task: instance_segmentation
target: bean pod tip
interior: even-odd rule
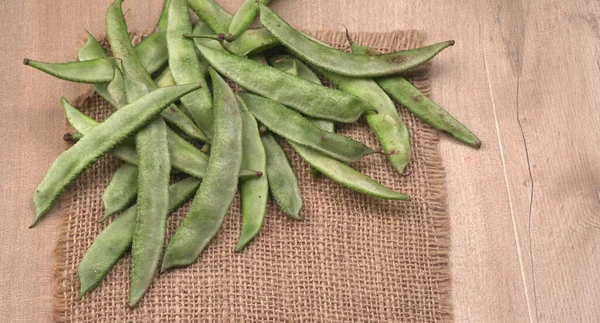
[[[25,65],[29,65],[29,61],[31,61],[27,58],[24,58],[23,61],[24,66]]]

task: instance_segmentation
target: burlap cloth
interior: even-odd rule
[[[132,309],[127,306],[130,259],[128,255],[119,262],[99,287],[80,301],[76,300],[78,292],[77,265],[87,249],[104,226],[96,222],[102,213],[101,195],[113,173],[121,162],[109,156],[103,158],[80,177],[61,200],[62,229],[56,251],[54,319],[60,322],[131,322],[262,321],[275,322],[292,321],[347,322],[351,321],[396,322],[451,322],[449,259],[449,218],[446,212],[444,175],[436,131],[400,108],[400,113],[410,129],[413,157],[406,176],[399,176],[380,155],[368,156],[354,166],[383,184],[412,196],[413,202],[384,201],[358,194],[342,187],[323,177],[315,178],[310,175],[309,168],[286,144],[282,143],[297,175],[304,204],[301,223],[290,220],[270,202],[262,234],[242,254],[233,251],[240,229],[239,196],[234,202],[220,232],[194,265],[158,276],[139,307]],[[423,35],[410,30],[390,33],[365,33],[353,34],[354,41],[385,51],[416,47],[423,42]],[[79,102],[80,110],[101,121],[112,109],[96,95],[92,95]],[[338,126],[339,132],[354,137],[372,147],[379,147],[376,140],[362,119],[358,124]],[[316,32],[313,36],[341,48],[348,48],[344,32]],[[411,77],[411,81],[425,93],[430,92],[425,72]],[[169,219],[168,234],[173,233],[187,209],[189,203]]]

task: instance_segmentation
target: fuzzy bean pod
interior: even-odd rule
[[[264,176],[242,180],[240,186],[241,202],[242,224],[240,235],[235,250],[240,251],[258,235],[263,225],[266,212],[269,189],[267,180],[268,176],[266,168],[266,157],[264,148],[262,144],[257,123],[255,119],[246,106],[243,100],[238,96],[236,96],[241,115],[242,125],[242,167],[263,172]]]
[[[371,77],[397,74],[414,68],[427,62],[447,47],[454,45],[454,41],[447,41],[416,49],[381,55],[361,55],[343,52],[314,41],[294,29],[273,11],[265,5],[260,4],[260,19],[264,27],[268,29],[278,40],[299,58],[313,65],[339,74],[356,77]]]
[[[161,271],[178,266],[184,266],[193,263],[216,234],[220,227],[237,190],[238,176],[242,160],[242,141],[241,134],[242,124],[239,109],[234,95],[230,87],[211,67],[210,72],[213,86],[214,122],[214,138],[211,149],[211,153],[205,177],[195,197],[189,212],[183,220],[166,248]]]

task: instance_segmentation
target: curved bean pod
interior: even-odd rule
[[[237,190],[238,175],[242,162],[242,122],[239,109],[233,92],[229,86],[213,69],[209,68],[213,86],[214,122],[214,137],[205,177],[187,214],[167,246],[161,269],[161,273],[172,267],[188,265],[195,261],[220,228],[229,207]]]
[[[257,3],[260,3],[266,6],[269,2],[269,0],[245,0],[234,15],[228,28],[227,41],[232,41],[239,37],[242,33],[247,30],[257,17],[259,9]]]
[[[396,101],[402,105],[412,113],[434,128],[451,136],[457,140],[473,147],[477,148],[481,148],[481,141],[467,128],[445,110],[423,94],[407,80],[401,76],[393,76],[375,79],[381,88],[391,96]],[[370,47],[357,45],[349,39],[352,47],[352,51],[358,53],[375,52]]]
[[[86,35],[87,39],[86,43],[82,46],[78,52],[78,59],[81,61],[91,60],[100,58],[104,58],[108,57],[105,52],[101,44],[86,30]],[[91,85],[95,91],[111,105],[116,106],[117,104],[111,95],[108,89],[108,84],[104,83],[96,83]],[[116,72],[113,78],[113,82],[116,76]]]
[[[239,93],[254,116],[269,129],[278,135],[342,161],[349,162],[356,162],[366,155],[376,152],[363,144],[350,138],[320,129],[298,113],[281,105],[276,102],[253,94],[245,93]]]
[[[364,114],[368,124],[376,136],[383,149],[389,162],[398,173],[402,174],[410,161],[411,157],[411,149],[408,129],[400,117],[395,105],[388,96],[379,86],[374,80],[365,78],[353,78],[344,76],[320,69],[320,72],[329,80],[340,89],[346,92],[357,96],[368,102],[377,109],[377,113],[370,113]]]
[[[46,214],[61,192],[82,172],[103,155],[108,152],[123,140],[156,117],[164,108],[184,95],[198,88],[200,85],[188,85],[160,89],[149,94],[115,112],[103,122],[94,128],[85,136],[57,158],[53,163],[42,181],[38,186],[34,194],[34,202],[36,209],[36,215],[32,227]]]
[[[110,216],[119,212],[125,209],[135,201],[138,191],[137,187],[138,167],[126,163],[117,169],[108,185],[104,191],[102,196],[102,200],[105,211],[103,216],[100,221],[103,221]]]
[[[397,74],[414,68],[428,61],[445,48],[454,45],[454,41],[448,41],[416,49],[381,55],[360,55],[343,52],[331,47],[325,46],[314,41],[294,29],[269,8],[259,3],[260,9],[260,19],[264,27],[268,29],[283,45],[304,61],[327,70],[344,75],[358,77],[370,77]]]
[[[268,133],[261,136],[262,143],[264,148],[267,160],[267,178],[270,192],[273,198],[281,210],[292,219],[297,220],[301,220],[299,214],[302,208],[303,203],[299,191],[298,182],[285,153],[272,135]]]
[[[247,244],[256,237],[262,228],[266,212],[269,189],[267,175],[265,176],[243,180],[240,185],[241,201],[242,225],[240,235],[235,250],[240,251],[244,249]],[[254,169],[266,173],[266,157],[264,148],[262,144],[257,123],[241,98],[236,96],[241,115],[242,125],[242,167],[249,169]]]
[[[459,141],[476,148],[481,148],[481,141],[466,127],[445,110],[423,94],[408,81],[404,77],[397,77],[383,78],[377,80],[379,84],[391,97],[426,123],[436,129],[449,135]]]
[[[168,190],[171,166],[168,151],[167,127],[162,117],[158,117],[144,127],[135,135],[136,149],[138,156],[138,184],[137,213],[132,245],[129,298],[128,305],[133,306],[139,302],[148,289],[157,271],[163,249],[166,232],[166,221],[168,214]],[[136,55],[130,40],[126,22],[121,7],[122,0],[115,0],[106,12],[106,19],[107,37],[111,45],[114,55],[122,60],[122,65],[127,102],[134,102],[148,93],[158,91],[156,86]]]
[[[232,16],[221,7],[213,0],[187,0],[190,7],[204,23],[205,23],[217,34],[221,33],[226,34],[228,31],[232,18]]]
[[[25,58],[23,62],[25,65],[30,66],[60,79],[81,83],[107,83],[113,80],[114,74],[114,69],[112,59],[108,58],[100,58],[91,60],[60,63],[46,63]]]
[[[362,99],[337,90],[327,88],[285,73],[271,67],[221,51],[212,49],[202,45],[196,45],[205,59],[209,61],[211,65],[221,73],[244,88],[295,109],[309,116],[348,123],[356,121],[363,112],[376,110]]]
[[[330,158],[310,149],[289,141],[292,148],[310,165],[337,183],[358,192],[375,197],[390,200],[411,200],[409,196],[399,193],[380,184],[369,177],[360,173],[349,166],[334,159]]]
[[[210,90],[204,76],[206,72],[206,67],[200,63],[196,50],[194,41],[181,36],[192,31],[192,25],[187,0],[172,0],[170,4],[167,31],[167,40],[169,55],[169,67],[172,75],[177,84],[201,83],[202,88],[185,96],[181,100],[187,111],[195,122],[210,140],[212,133],[212,106]]]
[[[111,269],[130,247],[132,242],[136,218],[136,206],[134,205],[113,220],[96,238],[85,254],[78,266],[78,275],[80,282],[80,288],[79,299],[98,286]],[[173,212],[190,198],[197,189],[200,184],[200,180],[193,178],[188,178],[169,186],[169,213]]]

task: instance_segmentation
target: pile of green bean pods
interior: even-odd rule
[[[353,52],[343,52],[295,30],[267,6],[268,0],[245,0],[233,17],[211,0],[166,0],[154,33],[136,45],[132,44],[121,6],[122,0],[115,0],[106,11],[106,34],[112,51],[109,57],[100,42],[88,33],[87,41],[78,54],[78,62],[48,63],[25,59],[24,64],[64,80],[91,84],[96,92],[116,109],[109,117],[100,122],[91,119],[62,98],[61,102],[69,123],[76,132],[64,136],[74,144],[55,160],[34,193],[35,215],[33,226],[49,211],[61,193],[83,172],[103,155],[110,154],[125,162],[114,174],[102,197],[105,213],[98,216],[100,221],[113,218],[89,248],[79,265],[80,297],[93,290],[128,250],[132,254],[128,305],[134,306],[142,299],[157,273],[194,263],[219,230],[238,189],[241,197],[241,232],[235,251],[241,251],[261,232],[269,195],[281,210],[293,220],[301,219],[302,200],[296,178],[280,142],[287,141],[292,148],[311,168],[312,174],[320,174],[349,189],[377,198],[393,200],[411,200],[408,196],[384,186],[348,165],[372,153],[383,153],[397,172],[403,173],[412,158],[408,130],[396,108],[394,100],[433,127],[468,145],[479,148],[481,144],[477,137],[442,108],[421,93],[401,74],[427,62],[455,42],[447,41],[420,48],[380,54],[367,47],[357,45],[348,37]],[[384,149],[379,151],[334,131],[334,122],[355,123],[362,115]],[[166,241],[167,217],[189,199],[193,199],[189,211],[170,240]],[[235,94],[224,78],[241,86],[245,90]],[[262,27],[249,29],[258,16]],[[323,86],[321,78],[327,79],[335,88]],[[174,172],[180,180],[171,185]],[[191,16],[190,9],[198,15],[198,21]]]

